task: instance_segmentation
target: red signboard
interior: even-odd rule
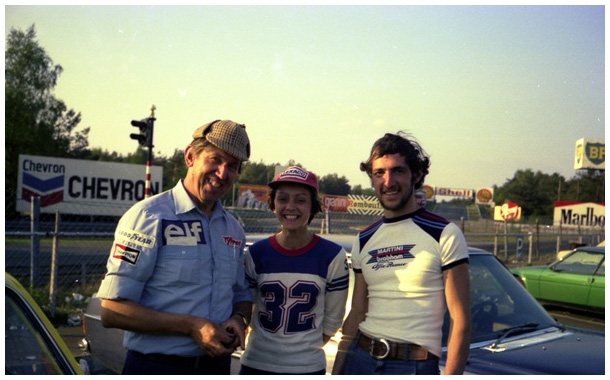
[[[336,212],[348,212],[349,205],[351,207],[352,201],[346,196],[324,195],[323,198],[323,208],[325,211]]]

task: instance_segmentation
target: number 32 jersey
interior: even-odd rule
[[[256,243],[249,247],[245,257],[246,275],[254,295],[255,303],[250,333],[245,351],[241,358],[241,364],[260,370],[283,373],[305,373],[323,370],[326,366],[325,354],[323,350],[323,335],[333,336],[342,324],[344,314],[349,282],[349,274],[345,251],[341,246],[315,235],[307,246],[297,250],[287,250],[280,246],[274,236]]]

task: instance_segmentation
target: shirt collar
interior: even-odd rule
[[[182,180],[179,180],[177,184],[173,190],[174,206],[177,214],[187,213],[193,210],[195,210],[203,214],[197,207],[193,200],[189,196],[183,184]],[[220,217],[224,215],[224,209],[220,200],[217,200],[214,206],[212,213],[212,219],[216,217]]]

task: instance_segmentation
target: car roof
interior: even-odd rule
[[[576,248],[576,250],[587,251],[601,253],[605,253],[605,246],[597,246],[593,247],[580,247]]]

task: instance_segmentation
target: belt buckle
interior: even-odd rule
[[[386,348],[386,351],[384,355],[382,355],[378,356],[374,355],[374,351],[375,343],[376,339],[372,339],[371,342],[370,351],[370,355],[374,358],[378,360],[382,360],[386,358],[387,358],[390,353],[390,347],[389,343],[386,339],[382,338],[378,340],[378,341],[384,344]]]

